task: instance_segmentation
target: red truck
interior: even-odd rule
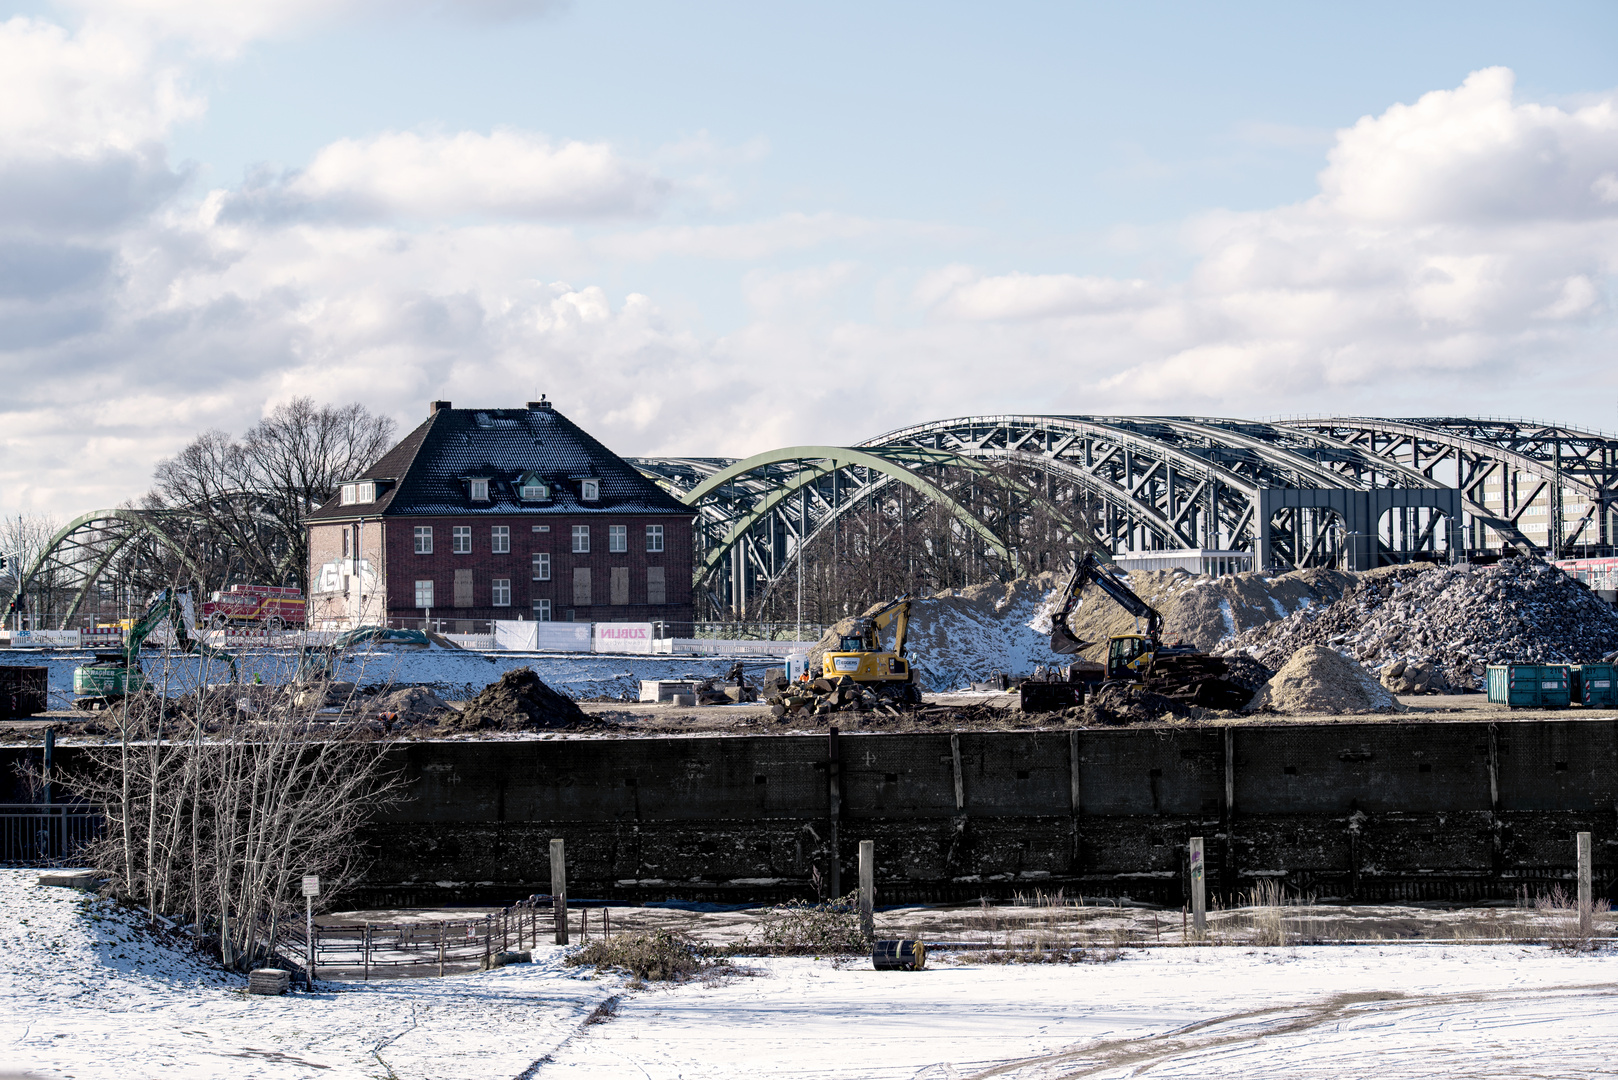
[[[204,624],[212,628],[222,628],[231,624],[260,624],[271,630],[303,626],[305,622],[305,604],[300,588],[236,584],[227,591],[217,591],[202,605],[201,616]]]

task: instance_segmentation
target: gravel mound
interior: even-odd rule
[[[1402,707],[1390,691],[1384,688],[1368,670],[1332,649],[1317,644],[1300,648],[1259,692],[1248,707],[1250,711],[1267,709],[1277,712],[1299,714],[1334,714],[1402,711]]]
[[[530,667],[522,667],[507,672],[495,683],[489,685],[458,714],[452,713],[441,718],[442,725],[452,730],[471,730],[492,728],[527,729],[565,728],[593,723],[574,701],[545,684]]]
[[[1359,575],[1359,582],[1332,605],[1301,609],[1282,620],[1232,636],[1220,645],[1221,653],[1242,653],[1274,668],[1306,645],[1323,645],[1346,653],[1402,689],[1418,681],[1426,692],[1482,689],[1487,664],[1593,662],[1618,649],[1618,612],[1594,596],[1585,586],[1548,564],[1515,557],[1493,566],[1440,567],[1421,564],[1384,568]]]
[[[452,706],[426,687],[415,686],[377,695],[367,703],[367,711],[396,714],[397,719],[408,724],[431,722],[444,715],[455,712]]]

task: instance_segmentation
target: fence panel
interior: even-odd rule
[[[72,863],[85,845],[99,836],[104,826],[104,820],[98,808],[76,805],[0,804],[0,863],[47,866]]]

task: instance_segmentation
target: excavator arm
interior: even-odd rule
[[[894,654],[903,657],[907,635],[911,598],[908,594],[899,597],[887,606],[871,616],[873,625],[879,633],[887,629],[890,625],[894,626],[894,642],[891,650]]]
[[[1087,551],[1078,562],[1064,590],[1062,606],[1052,618],[1051,649],[1060,654],[1070,654],[1085,648],[1089,643],[1081,641],[1070,630],[1067,620],[1078,606],[1087,585],[1093,583],[1127,612],[1136,618],[1145,620],[1147,635],[1154,644],[1158,641],[1163,621],[1160,613],[1148,604],[1112,573],[1100,567],[1093,553]]]

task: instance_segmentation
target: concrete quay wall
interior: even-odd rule
[[[1217,728],[841,735],[834,754],[828,736],[412,743],[395,749],[408,794],[369,829],[365,903],[422,904],[506,900],[549,889],[549,839],[566,839],[570,894],[578,899],[747,901],[812,896],[853,888],[859,840],[876,841],[880,902],[961,900],[1063,889],[1067,895],[1121,896],[1177,906],[1184,900],[1187,839],[1206,837],[1211,890],[1232,897],[1264,878],[1278,878],[1292,891],[1360,901],[1504,900],[1572,879],[1575,832],[1593,832],[1597,895],[1618,893],[1618,720],[1295,724]]]

